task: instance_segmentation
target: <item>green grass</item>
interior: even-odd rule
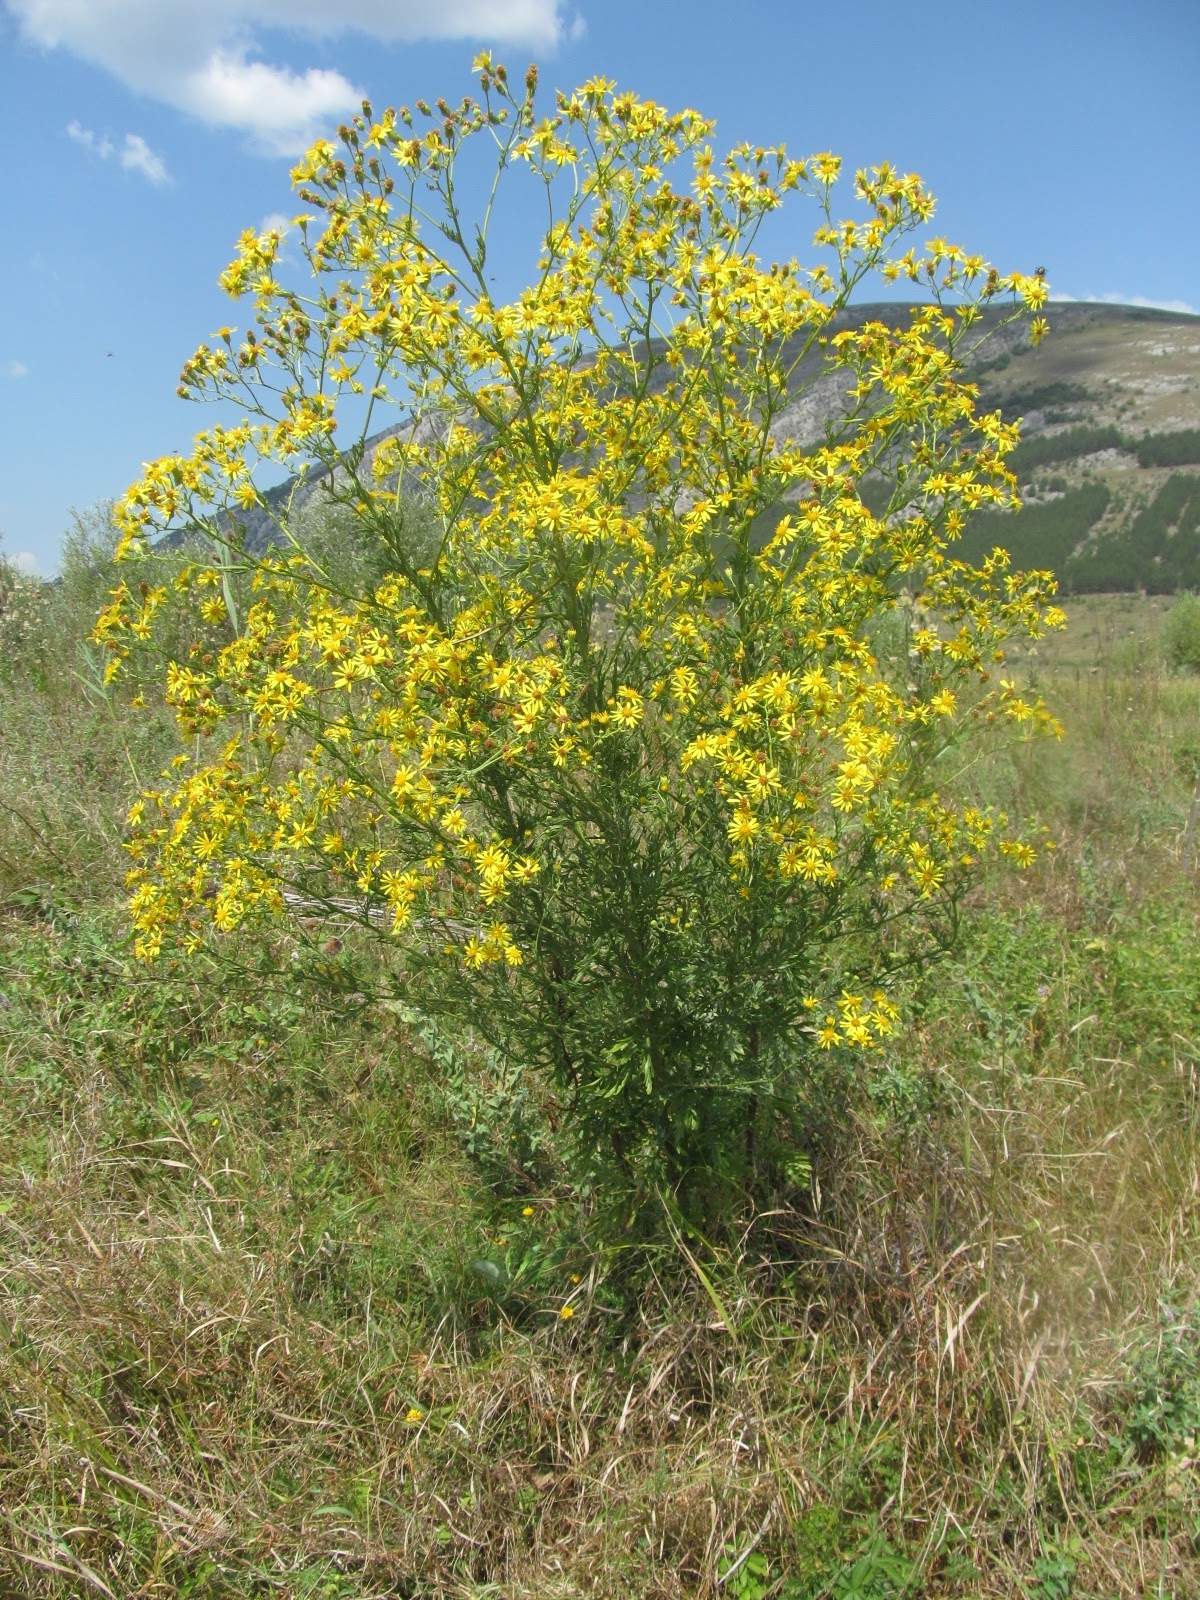
[[[971,906],[960,951],[913,988],[909,1033],[862,1079],[855,1113],[777,1204],[748,1217],[736,1248],[683,1236],[639,1270],[591,1245],[588,1210],[557,1177],[554,1104],[520,1073],[396,1009],[360,999],[371,958],[345,930],[282,927],[268,948],[216,947],[189,966],[146,970],[131,962],[120,899],[121,819],[136,773],[152,773],[168,751],[168,729],[93,681],[80,640],[103,566],[10,603],[0,751],[0,1472],[0,1593],[31,1596],[382,1597],[738,1596],[740,1600],[921,1596],[1186,1596],[1200,1591],[1198,1218],[1200,1025],[1196,868],[1183,843],[1200,750],[1200,681],[1161,662],[1162,602],[1108,596],[1068,603],[1073,627],[1014,666],[1037,677],[1067,729],[1062,744],[1016,745],[962,776],[1008,810],[1041,817],[1053,847],[1027,877],[996,875]],[[320,961],[319,986],[293,975]]]

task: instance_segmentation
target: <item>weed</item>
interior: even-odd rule
[[[1167,1455],[1195,1451],[1200,1433],[1200,1332],[1192,1317],[1163,1304],[1161,1323],[1156,1336],[1145,1339],[1132,1360],[1132,1401],[1122,1431],[1136,1448],[1151,1455]]]
[[[1034,1560],[1029,1579],[1029,1593],[1032,1600],[1071,1600],[1076,1569],[1076,1562],[1073,1556],[1064,1549],[1053,1548]]]

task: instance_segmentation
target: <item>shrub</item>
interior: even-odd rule
[[[843,1061],[894,1030],[897,976],[952,940],[962,896],[987,848],[1031,856],[1001,819],[947,796],[939,759],[971,726],[1048,723],[1044,710],[988,674],[1001,638],[1056,623],[1048,578],[952,559],[967,509],[1011,498],[1004,458],[1017,436],[998,416],[977,417],[959,365],[987,305],[1008,294],[1016,317],[1045,298],[1039,279],[1000,275],[940,240],[921,259],[899,244],[933,209],[920,181],[885,167],[856,175],[866,221],[837,222],[831,206],[838,161],[743,146],[715,165],[708,123],[590,83],[538,121],[532,72],[522,99],[485,55],[482,104],[363,115],[299,165],[300,239],[313,276],[304,293],[279,281],[279,234],[245,235],[224,286],[256,306],[258,330],[202,348],[184,370],[186,394],[249,397],[249,420],[199,435],[192,455],[154,462],[119,507],[130,553],[162,529],[193,530],[212,550],[174,581],[208,631],[186,657],[167,662],[168,692],[191,744],[172,780],[146,793],[132,811],[133,909],[142,957],[276,919],[284,890],[348,908],[394,951],[395,981],[415,1007],[465,1020],[508,1058],[553,1080],[578,1179],[628,1208],[662,1201],[711,1218],[744,1186],[787,1171]],[[497,184],[521,167],[543,186],[551,216],[530,286],[511,305],[493,302],[486,217],[474,227],[460,214],[453,174],[465,145],[498,141]],[[242,507],[268,508],[251,475],[264,458],[316,475],[373,556],[333,577],[277,495],[278,548],[251,559],[230,529]],[[761,265],[753,250],[760,223],[795,189],[815,200],[828,266]],[[848,414],[808,449],[788,435],[789,378],[812,356],[852,397]],[[915,277],[933,296],[900,331],[873,321],[837,332],[836,313],[871,272]],[[117,591],[96,632],[120,664],[151,646],[167,587]],[[898,674],[876,665],[871,632],[905,596],[909,644]],[[335,443],[337,413],[363,415],[362,397],[406,419],[385,437]],[[892,493],[876,516],[857,493],[863,473],[885,466]]]
[[[40,579],[24,573],[0,553],[0,683],[6,682],[21,671],[38,652],[42,644],[43,621],[46,604],[45,586]]]
[[[1163,646],[1168,661],[1175,668],[1192,672],[1200,672],[1200,598],[1193,594],[1185,594],[1179,598],[1168,613],[1163,626]]]

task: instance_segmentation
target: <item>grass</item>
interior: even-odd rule
[[[9,599],[0,745],[0,1472],[0,1593],[31,1596],[384,1597],[734,1596],[738,1600],[919,1596],[1188,1596],[1200,1593],[1200,1305],[1198,1294],[1200,998],[1195,870],[1182,845],[1200,746],[1200,679],[1167,671],[1156,652],[1166,602],[1107,596],[1070,603],[1072,629],[1015,669],[1036,674],[1068,730],[1061,746],[1015,747],[972,774],[997,804],[1042,817],[1054,845],[1030,876],[989,881],[972,907],[961,950],[915,988],[909,1034],[864,1080],[856,1116],[775,1208],[749,1218],[736,1248],[681,1235],[638,1275],[591,1247],[587,1213],[555,1176],[552,1105],[471,1047],[355,997],[367,953],[327,940],[319,988],[287,978],[304,941],[284,927],[272,947],[150,972],[131,963],[120,904],[120,818],[134,775],[162,760],[168,732],[98,687],[77,645],[103,566],[77,562],[60,588]]]

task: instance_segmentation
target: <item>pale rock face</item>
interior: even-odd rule
[[[801,447],[823,442],[826,425],[845,413],[848,407],[847,381],[845,373],[833,372],[819,379],[781,413],[772,430],[772,436],[779,441],[789,439]]]

